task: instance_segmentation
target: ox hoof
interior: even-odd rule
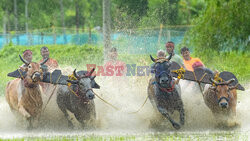
[[[180,124],[173,122],[172,125],[175,129],[179,130],[181,128]]]

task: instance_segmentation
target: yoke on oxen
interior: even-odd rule
[[[238,80],[234,74],[230,72],[226,71],[219,73],[219,75],[216,75],[212,73],[206,69],[200,68],[198,68],[193,71],[184,70],[184,71],[181,69],[180,65],[173,61],[170,68],[172,76],[177,78],[178,76],[178,74],[183,73],[183,77],[181,77],[181,79],[198,82],[199,83],[209,84],[213,84],[214,82],[210,80],[212,79],[223,82],[227,81],[231,79],[234,79],[234,82],[230,83],[229,86],[234,86],[239,90],[245,91],[243,90],[245,90],[243,86],[240,84],[239,84]]]
[[[71,76],[67,75],[63,75],[61,71],[56,69],[52,73],[48,72],[44,73],[43,75],[43,79],[40,81],[42,82],[54,84],[64,85],[68,85],[68,80],[72,80]],[[26,72],[25,72],[20,69],[18,69],[14,71],[7,74],[9,75],[6,76],[17,78],[21,78],[26,75]],[[94,78],[91,82],[92,88],[100,89],[99,88],[101,87],[95,82]],[[80,75],[86,74],[88,72],[86,71],[78,71],[77,73]]]
[[[77,71],[79,72],[74,71],[72,75],[67,76],[62,74],[61,70],[54,70],[52,73],[48,72],[43,72],[42,69],[36,71],[40,71],[42,76],[40,82],[50,83],[55,85],[59,84],[60,86],[58,87],[57,96],[57,101],[59,108],[63,111],[61,112],[65,113],[62,109],[62,105],[68,104],[72,105],[77,108],[78,105],[81,110],[87,109],[80,114],[78,113],[74,113],[77,119],[77,120],[82,119],[82,114],[85,118],[88,114],[93,113],[89,116],[94,116],[95,118],[95,106],[93,100],[88,103],[83,102],[82,103],[83,99],[88,101],[94,98],[94,93],[92,89],[92,88],[96,88],[99,89],[100,87],[94,80],[95,76],[91,76],[92,72],[93,74],[94,68],[93,70],[89,72],[85,71]],[[14,80],[18,80],[22,82],[24,79],[28,74],[26,71],[22,71],[21,69],[17,69],[16,71],[9,73],[8,74],[9,77],[19,78],[21,79],[16,79]],[[6,98],[12,110],[13,105],[10,101],[10,100],[8,92],[7,91]],[[41,102],[39,109],[39,115],[42,111],[42,101],[40,97],[40,104]],[[71,100],[73,96],[73,100],[65,103],[64,99],[69,100],[69,96]],[[53,94],[56,87],[55,87],[47,103],[47,105],[50,99]],[[40,93],[39,87],[36,87],[39,94],[40,95],[41,91]],[[18,91],[18,87],[14,87],[15,91]],[[88,106],[83,107],[82,104]],[[8,90],[9,84],[9,83],[8,83],[7,88]],[[87,99],[84,99],[86,97],[87,95]],[[45,109],[46,105],[45,106],[43,110]],[[78,100],[74,100],[74,98],[76,99]],[[91,108],[91,112],[89,112],[90,110]],[[39,85],[38,83],[37,86]]]
[[[226,71],[224,71],[220,73],[212,73],[206,69],[202,68],[198,68],[194,70],[194,72],[189,71],[185,70],[185,72],[181,71],[180,67],[177,63],[173,62],[171,68],[173,77],[178,77],[178,74],[183,73],[182,78],[183,79],[198,82],[198,83],[211,84],[205,86],[204,91],[202,89],[201,92],[202,92],[204,101],[208,108],[210,109],[214,116],[218,126],[221,127],[233,127],[237,125],[236,118],[237,93],[236,89],[244,91],[245,89],[238,81],[238,80],[234,74],[230,72]]]

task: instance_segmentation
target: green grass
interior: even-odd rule
[[[206,66],[207,67],[212,69],[213,70],[219,70],[220,72],[224,71],[228,71],[233,73],[238,78],[239,82],[244,83],[249,83],[250,77],[250,52],[241,53],[235,52],[237,51],[229,52],[221,52],[211,51],[210,49],[209,53],[198,54],[194,54],[199,57],[201,57],[200,58]]]
[[[46,45],[50,51],[50,57],[56,59],[61,67],[70,66],[74,68],[81,69],[86,69],[86,64],[93,64],[102,65],[103,61],[103,48],[95,45]],[[218,53],[211,50],[209,54],[194,54],[195,57],[199,57],[204,63],[207,67],[213,69],[211,70],[228,71],[234,73],[241,83],[245,83],[249,82],[250,76],[250,52],[242,53],[233,52],[229,53]],[[21,54],[25,49],[29,49],[33,51],[33,61],[38,62],[41,58],[40,49],[43,45],[31,46],[20,46],[8,45],[0,50],[0,76],[1,80],[0,83],[0,95],[4,95],[5,87],[8,81],[12,80],[14,78],[7,77],[7,73],[14,71],[18,68],[23,64],[17,55]],[[148,54],[120,54],[118,59],[123,61],[128,64],[144,65],[148,65],[152,64]],[[153,52],[152,55],[157,54]]]
[[[140,141],[163,140],[171,141],[175,140],[180,141],[200,141],[210,140],[212,141],[223,140],[236,141],[240,140],[241,141],[246,141],[249,139],[247,133],[237,132],[225,132],[209,133],[199,132],[195,133],[191,132],[172,132],[167,133],[149,133],[134,135],[92,135],[94,134],[86,135],[69,135],[61,136],[41,137],[31,137],[21,138],[5,139],[8,140],[14,140],[18,141],[29,140],[34,140],[38,141],[47,140],[74,140],[93,141],[91,140],[98,141],[132,141],[136,140]]]

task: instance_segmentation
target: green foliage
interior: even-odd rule
[[[196,51],[200,53],[204,52],[208,53],[209,52],[208,48],[218,51],[228,52],[231,51],[243,52],[248,51],[250,46],[248,42],[250,33],[250,17],[249,13],[250,9],[248,0],[212,0],[207,2],[207,8],[203,15],[200,16],[194,23],[196,26],[190,30],[187,34],[185,40],[185,44],[190,46],[194,46]]]
[[[135,16],[138,18],[140,18],[145,15],[147,14],[148,6],[148,0],[136,0],[138,1],[130,0],[117,0],[113,2],[116,2],[118,8],[122,11],[127,13],[128,15]]]
[[[203,0],[149,0],[136,0],[138,1],[130,0],[111,0],[112,27],[117,29],[121,29],[143,27],[158,26],[161,24],[167,25],[182,24],[190,24],[190,21],[194,18],[203,10],[204,4]],[[29,0],[28,7],[28,17],[29,31],[32,31],[36,29],[46,29],[54,27],[62,27],[61,2],[62,2],[64,9],[64,14],[65,26],[69,28],[75,28],[77,22],[79,19],[79,27],[82,29],[88,27],[92,28],[98,26],[102,26],[102,0],[35,0]],[[4,16],[6,17],[7,27],[7,32],[15,30],[14,5],[14,0],[1,0],[0,5],[0,21],[3,21]],[[18,31],[25,31],[25,24],[27,20],[25,16],[25,0],[17,1],[17,9]],[[76,21],[76,7],[79,7],[79,17]],[[4,30],[2,26],[0,26],[0,30]]]
[[[165,25],[167,24],[174,25],[172,24],[177,24],[178,10],[178,4],[179,0],[163,0],[157,1],[154,0],[150,2],[152,15],[153,16],[157,17],[158,21],[163,24]]]
[[[112,10],[111,14],[113,18],[113,22],[114,21],[112,26],[113,26],[118,29],[135,28],[138,26],[142,18],[147,15],[147,12],[149,8],[148,5],[148,0],[136,0],[138,1],[130,0],[114,0],[112,1],[111,12]]]
[[[181,14],[178,14],[178,23],[183,25],[184,24],[189,24],[191,23],[193,19],[197,18],[198,16],[204,12],[206,5],[205,0],[180,0],[179,5],[179,13]]]

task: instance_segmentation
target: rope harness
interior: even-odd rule
[[[184,77],[185,70],[182,66],[180,69],[170,71],[175,73],[179,76],[176,77],[179,79],[183,79]]]
[[[169,93],[175,90],[174,86],[175,88],[175,82],[174,84],[172,79],[171,83],[171,87],[167,88],[163,87],[161,87],[161,85],[156,82],[151,83],[154,84],[156,84],[159,88],[160,90],[164,92]]]
[[[22,78],[20,79],[24,81],[24,86],[30,88],[36,88],[38,85],[39,84],[29,83],[27,79],[26,80],[24,76],[23,76],[21,71],[19,70],[21,69],[17,69],[21,77]],[[38,72],[40,71],[36,71],[32,74],[31,79],[32,79],[33,75],[37,72]],[[39,73],[41,73],[44,74],[41,72]],[[33,81],[34,80],[32,80],[32,81]]]
[[[200,82],[201,84],[201,82],[207,74],[208,73],[203,74],[203,75],[200,80],[197,80],[197,78],[194,71],[193,70],[193,75],[195,79],[195,80],[198,84],[201,92],[203,97],[204,95]]]
[[[61,77],[61,73],[57,80],[55,84],[54,83],[54,88],[47,102],[42,111],[43,113],[45,109],[52,97],[57,86],[56,85],[59,81]],[[50,83],[52,83],[52,77],[51,79],[52,75],[50,72]]]

